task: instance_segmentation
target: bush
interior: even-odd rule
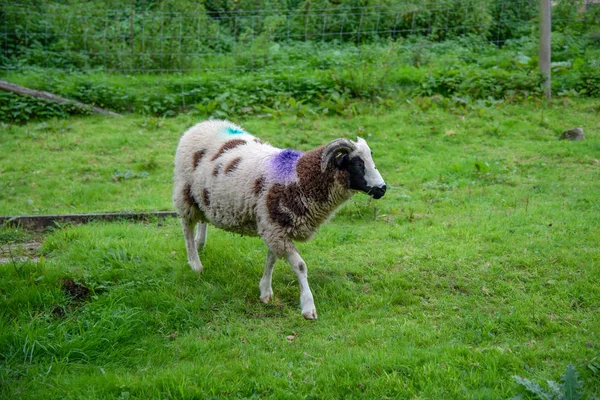
[[[4,92],[0,92],[0,121],[4,122],[19,123],[24,123],[34,119],[43,119],[55,117],[63,118],[73,114],[89,114],[90,110],[81,108],[71,103],[66,103],[60,104],[53,102],[26,96],[20,96],[10,93]]]
[[[521,96],[538,95],[542,92],[540,88],[541,80],[540,75],[523,72],[511,72],[495,69],[485,70],[473,68],[462,68],[460,69],[450,69],[438,70],[428,75],[412,93],[418,96],[431,96],[437,94],[447,97],[458,96],[466,96],[476,99],[483,99],[488,98],[499,99],[509,96]]]

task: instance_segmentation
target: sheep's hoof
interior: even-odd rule
[[[260,298],[261,301],[266,304],[269,304],[272,298],[272,294],[270,294]]]
[[[307,312],[304,312],[303,314],[304,318],[308,320],[316,320],[317,318],[317,313],[315,309],[312,310]]]
[[[200,264],[199,263],[197,264],[190,262],[189,263],[190,267],[196,272],[200,274],[201,273],[203,272],[203,266]]]

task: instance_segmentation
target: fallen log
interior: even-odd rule
[[[120,114],[94,106],[89,105],[75,100],[67,99],[48,92],[31,89],[8,82],[0,80],[0,90],[22,95],[30,96],[42,99],[56,102],[60,104],[68,102],[77,106],[77,107],[89,109],[95,113],[114,116],[121,116]]]

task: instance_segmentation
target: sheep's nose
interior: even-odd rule
[[[386,191],[386,185],[384,184],[383,186],[379,187],[374,187],[371,191],[371,193],[374,199],[377,199],[382,198]]]

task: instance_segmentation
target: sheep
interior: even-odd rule
[[[278,259],[285,258],[296,274],[300,285],[300,303],[302,315],[309,320],[318,319],[312,293],[308,283],[306,265],[292,241],[307,241],[338,207],[357,191],[364,192],[378,200],[386,193],[386,184],[374,164],[371,151],[364,139],[358,138],[356,142],[345,139],[336,139],[325,145],[303,153],[292,149],[280,149],[263,142],[233,123],[223,120],[208,120],[194,126],[185,132],[181,138],[175,154],[173,201],[181,220],[186,247],[188,262],[192,269],[201,273],[203,269],[198,253],[205,245],[207,237],[207,222],[226,231],[262,238],[268,248],[265,270],[259,284],[261,301],[268,304],[274,295],[271,285],[274,265]],[[196,238],[193,233],[197,224]]]

